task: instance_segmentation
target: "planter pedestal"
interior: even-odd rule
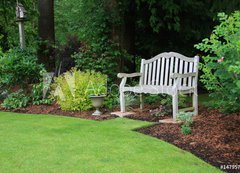
[[[102,115],[102,113],[99,109],[103,104],[104,99],[105,95],[100,95],[102,96],[90,96],[93,106],[97,109],[96,110],[92,115],[94,116],[98,116]]]

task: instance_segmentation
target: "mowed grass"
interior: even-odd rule
[[[191,154],[158,139],[135,132],[133,129],[144,126],[151,125],[151,123],[126,119],[116,119],[100,122],[75,118],[47,115],[31,115],[11,113],[6,113],[0,112],[0,172],[3,173],[32,173],[36,172],[43,173],[59,173],[63,172],[68,173],[72,173],[76,172],[81,173],[106,173],[110,172],[115,173],[156,173],[160,172],[173,173],[212,173],[220,171]]]

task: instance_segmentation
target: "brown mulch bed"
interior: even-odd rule
[[[0,109],[1,111],[22,113],[33,114],[50,114],[54,115],[67,116],[81,118],[95,120],[99,121],[111,119],[116,118],[116,116],[110,114],[110,111],[105,110],[101,110],[103,113],[103,115],[99,116],[94,116],[90,115],[95,111],[62,111],[58,104],[54,104],[50,105],[29,105],[28,107],[24,108],[20,108],[11,110],[7,110],[3,108],[0,107]]]
[[[9,110],[0,107],[0,111],[11,112],[23,113],[32,114],[48,114],[66,116],[81,118],[95,120],[99,120],[97,121],[112,119],[118,117],[110,114],[110,113],[115,111],[119,111],[119,107],[111,111],[103,108],[101,110],[104,114],[100,116],[94,116],[90,115],[94,112],[94,110],[90,111],[63,111],[58,104],[55,103],[51,105],[30,105],[25,108],[20,108]],[[127,116],[127,118],[146,121],[155,122],[157,122],[162,119],[169,118],[171,117],[169,116],[160,116],[158,117],[151,114],[150,111],[155,109],[159,106],[155,105],[145,105],[144,110],[139,110],[139,106],[135,106],[128,110],[128,111],[135,112],[135,113],[136,114]]]
[[[216,110],[209,110],[205,108],[201,108],[198,116],[194,120],[192,127],[192,133],[189,135],[184,135],[180,133],[180,124],[157,124],[153,126],[140,129],[138,131],[145,134],[153,136],[173,144],[185,150],[189,151],[209,163],[221,169],[221,165],[240,165],[240,113],[225,115]],[[239,167],[237,170],[231,169],[223,170],[229,172],[240,172]]]

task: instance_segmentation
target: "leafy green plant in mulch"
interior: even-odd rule
[[[9,94],[7,98],[6,98],[2,104],[3,107],[7,109],[13,109],[25,107],[27,106],[30,100],[30,97],[29,97],[25,94],[23,90],[19,90],[19,91]]]
[[[185,135],[187,135],[191,133],[191,126],[193,122],[193,113],[191,112],[180,112],[179,114],[178,112],[177,119],[177,120],[181,122],[182,123],[181,126],[181,133]]]
[[[45,83],[41,82],[37,84],[35,84],[32,86],[31,99],[33,105],[47,104],[51,104],[53,101],[53,99],[49,97],[49,95],[48,88],[45,88],[44,84]]]

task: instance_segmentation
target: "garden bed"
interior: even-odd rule
[[[117,117],[115,116],[110,114],[110,112],[106,110],[101,110],[103,111],[103,115],[99,116],[94,116],[90,115],[95,111],[67,111],[61,110],[61,109],[58,104],[53,104],[51,105],[29,105],[29,106],[25,108],[21,108],[9,110],[5,109],[0,107],[0,110],[3,111],[7,111],[20,113],[37,114],[48,114],[65,116],[76,117],[81,118],[95,120],[99,120],[97,121],[112,119]]]
[[[209,110],[205,108],[201,108],[198,116],[194,120],[192,127],[192,134],[186,135],[181,134],[180,130],[180,126],[177,124],[157,124],[153,126],[145,128],[139,129],[138,131],[145,134],[155,137],[173,144],[182,149],[189,151],[209,163],[221,169],[221,165],[240,165],[240,113],[238,113],[227,115],[220,113],[216,110]],[[223,171],[232,172],[239,172],[239,167],[238,170],[229,169]]]
[[[104,114],[100,116],[92,116],[93,111],[95,110],[85,111],[67,111],[61,110],[60,106],[55,103],[51,105],[30,105],[25,108],[20,108],[9,110],[2,107],[0,107],[0,111],[13,112],[21,113],[34,114],[48,114],[66,116],[81,118],[95,120],[101,121],[115,118],[118,116],[112,115],[111,116],[111,112],[119,111],[119,108],[116,108],[110,111],[110,110],[102,108],[101,110]],[[157,122],[162,119],[169,118],[171,117],[169,116],[155,116],[149,111],[156,109],[158,106],[154,104],[150,105],[145,105],[144,110],[139,110],[139,106],[135,106],[131,107],[128,111],[136,112],[135,113],[135,114],[127,116],[127,118],[138,120],[154,122]]]

